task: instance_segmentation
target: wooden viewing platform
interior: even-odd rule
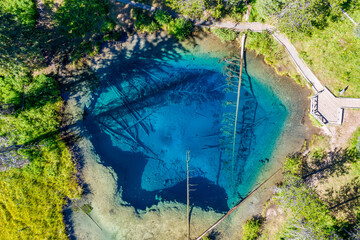
[[[343,98],[335,97],[328,88],[325,87],[324,89],[311,98],[311,103],[310,112],[320,123],[324,124],[328,124],[341,125],[343,121],[344,109],[347,108],[360,108],[360,98]]]
[[[341,125],[343,121],[343,113],[345,108],[360,108],[360,99],[335,97],[330,91],[330,90],[323,86],[319,79],[316,77],[307,65],[300,57],[295,47],[286,36],[282,34],[273,26],[258,22],[243,22],[239,23],[233,22],[215,22],[209,25],[218,28],[226,28],[238,31],[244,31],[248,30],[258,32],[266,31],[272,34],[275,39],[284,46],[294,64],[299,72],[311,86],[315,93],[315,95],[311,99],[310,113],[322,124],[332,124]],[[135,2],[131,0],[112,0],[154,12],[158,9],[155,7],[140,3]],[[246,19],[249,19],[250,11],[249,7]],[[205,26],[198,22],[197,26]]]
[[[343,121],[344,109],[349,108],[356,108],[360,109],[360,98],[347,98],[335,97],[328,88],[324,87],[318,78],[314,74],[307,65],[300,57],[295,47],[291,43],[289,39],[284,35],[277,31],[275,27],[269,25],[256,22],[246,23],[222,22],[218,22],[214,24],[215,27],[232,29],[236,31],[244,31],[248,30],[256,32],[268,31],[278,42],[284,46],[298,71],[306,80],[311,86],[315,93],[315,95],[311,98],[310,113],[323,125],[328,124],[341,125]]]

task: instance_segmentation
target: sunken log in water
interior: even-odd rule
[[[221,211],[225,211],[247,193],[256,180],[258,172],[264,164],[258,160],[270,158],[272,150],[271,144],[275,141],[286,113],[279,107],[279,101],[268,89],[263,87],[244,70],[240,101],[236,135],[235,168],[231,168],[232,154],[232,147],[238,79],[239,73],[238,58],[226,58],[226,61],[218,61],[225,56],[194,55],[183,51],[180,58],[163,61],[154,60],[152,51],[150,59],[142,58],[124,60],[122,54],[113,60],[116,65],[98,63],[103,69],[99,70],[101,82],[99,89],[93,96],[92,100],[87,106],[84,122],[95,149],[103,165],[113,169],[116,175],[119,194],[123,202],[131,205],[138,209],[144,209],[160,201],[176,201],[186,203],[186,174],[185,153],[188,149],[192,152],[191,175],[199,184],[192,196],[196,198],[191,201],[196,205]],[[273,131],[265,131],[266,124],[273,124]]]

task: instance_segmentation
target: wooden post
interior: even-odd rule
[[[187,171],[187,240],[190,240],[190,217],[189,200],[189,194],[190,190],[189,187],[189,166],[190,156],[190,152],[188,149],[186,152]]]
[[[232,159],[232,176],[234,182],[235,170],[235,149],[237,126],[238,112],[240,96],[241,82],[242,75],[243,61],[243,56],[245,45],[245,40],[246,34],[243,34],[242,37],[241,54],[239,76],[238,86],[237,97],[236,112],[234,124],[233,140]]]
[[[213,229],[239,207],[257,191],[268,182],[279,172],[280,172],[281,168],[279,169],[265,181],[260,185],[253,190],[250,194],[239,203],[231,209],[221,218],[209,228],[202,234],[198,237],[197,236],[196,240],[201,240],[202,238],[202,237],[211,232],[212,228]]]

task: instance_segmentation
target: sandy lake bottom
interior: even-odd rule
[[[98,226],[82,212],[75,212],[71,214],[75,239],[185,239],[186,170],[186,151],[190,151],[190,173],[192,214],[191,219],[192,232],[195,236],[205,230],[225,212],[244,197],[255,187],[280,167],[282,159],[289,153],[298,150],[310,132],[306,112],[310,91],[295,84],[289,78],[277,76],[262,60],[251,53],[247,53],[243,71],[236,127],[235,145],[233,136],[237,97],[237,82],[226,74],[224,58],[234,60],[240,51],[235,45],[223,44],[212,36],[198,35],[191,41],[180,44],[162,34],[154,36],[140,37],[135,35],[117,44],[106,46],[92,64],[92,69],[99,79],[99,87],[81,97],[71,96],[67,105],[82,108],[83,119],[79,125],[85,137],[77,144],[85,163],[81,174],[90,191],[83,200],[91,203],[94,209],[90,214]],[[237,239],[240,215],[235,212],[233,217],[218,227],[217,234],[219,239]],[[258,208],[272,191],[271,187],[256,197],[241,215],[250,217],[251,211],[261,212]]]

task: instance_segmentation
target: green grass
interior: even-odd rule
[[[5,135],[12,142],[18,144],[37,145],[27,150],[21,150],[23,154],[30,160],[30,164],[21,169],[12,169],[0,173],[0,239],[67,239],[63,220],[62,207],[66,202],[66,198],[74,198],[79,197],[80,193],[75,175],[76,170],[69,151],[67,147],[60,137],[58,129],[60,122],[60,111],[63,102],[59,96],[60,90],[54,79],[42,75],[29,80],[25,107],[22,111],[20,106],[15,114],[0,117],[0,135]]]
[[[351,138],[349,143],[350,147],[358,148],[359,154],[360,152],[360,128],[358,128],[354,133],[352,138]]]
[[[249,31],[247,34],[246,44],[246,48],[254,51],[258,54],[263,56],[265,62],[274,68],[276,72],[280,75],[287,75],[293,79],[302,86],[305,86],[306,83],[298,73],[292,62],[288,56],[285,48],[272,37],[269,33],[265,32],[253,32]]]
[[[23,169],[13,169],[0,173],[0,185],[1,189],[0,194],[0,239],[67,239],[65,228],[63,221],[62,208],[66,201],[66,197],[73,198],[78,196],[77,182],[74,176],[75,169],[69,151],[58,135],[54,135],[52,139],[48,139],[40,149],[27,153],[31,158],[31,163]]]
[[[297,50],[306,56],[304,60],[320,79],[322,83],[328,87],[336,96],[343,89],[348,86],[348,89],[343,96],[350,97],[360,97],[360,59],[359,55],[360,49],[360,39],[355,37],[354,32],[355,26],[346,18],[343,17],[334,22],[329,19],[328,22],[328,26],[324,30],[317,29],[313,29],[311,36],[305,36],[295,37],[292,41],[296,46]],[[360,9],[348,13],[359,22],[360,19]]]
[[[310,119],[313,126],[321,128],[322,126],[322,125],[311,113],[307,114],[309,115],[309,119]]]

